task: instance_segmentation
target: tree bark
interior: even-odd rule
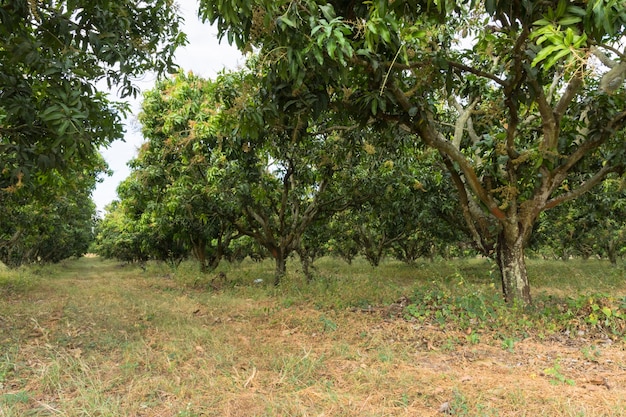
[[[286,258],[281,251],[276,251],[275,256],[275,272],[274,285],[277,286],[281,283],[282,278],[286,275]]]
[[[607,244],[607,253],[609,260],[612,265],[616,265],[617,263],[617,253],[615,240],[612,239],[611,238]]]
[[[518,301],[529,305],[532,301],[530,292],[530,288],[524,254],[525,244],[522,234],[514,226],[504,227],[498,238],[497,249],[497,260],[501,274],[503,294],[507,303],[512,303]]]

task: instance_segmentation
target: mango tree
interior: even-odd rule
[[[183,241],[198,261],[202,272],[216,269],[231,241],[239,236],[224,214],[233,208],[232,199],[224,193],[218,183],[219,172],[234,168],[228,162],[218,135],[219,124],[222,117],[216,90],[218,84],[190,73],[186,74],[181,71],[173,77],[162,80],[151,90],[145,93],[139,118],[142,125],[142,132],[147,140],[132,164],[132,169],[140,175],[142,183],[153,190],[148,198],[152,205],[152,217],[156,227],[162,229],[173,227],[179,240]]]
[[[122,96],[135,95],[137,90],[132,81],[147,71],[164,72],[173,66],[172,57],[176,48],[185,42],[185,37],[180,32],[180,21],[175,3],[170,0],[116,1],[101,1],[63,0],[57,1],[1,0],[0,5],[0,176],[0,188],[19,186],[29,181],[33,172],[63,166],[67,161],[79,159],[87,163],[89,154],[123,136],[121,115],[126,107],[112,102],[96,88],[96,82],[103,80],[111,87],[119,87]]]
[[[0,213],[23,211],[28,206],[35,207],[50,195],[49,190],[57,183],[71,183],[73,174],[101,169],[98,148],[124,137],[123,117],[128,108],[126,104],[112,101],[106,93],[98,91],[97,83],[104,83],[110,88],[118,88],[122,97],[137,94],[134,80],[149,71],[164,72],[173,66],[172,58],[176,48],[186,41],[180,30],[180,21],[175,3],[170,0],[117,1],[56,0],[52,1],[24,0],[0,0]],[[82,208],[90,206],[89,194],[93,188],[89,187],[74,194],[86,200],[72,202]],[[16,236],[0,233],[0,246],[10,251]],[[73,214],[67,213],[68,217],[57,220],[68,225]],[[54,191],[54,196],[62,194],[69,189]]]
[[[39,188],[34,196],[25,187],[6,193],[3,208],[0,212],[0,261],[11,267],[15,267],[26,263],[42,262],[57,262],[73,256],[81,256],[86,253],[93,239],[93,228],[95,224],[95,205],[91,200],[90,195],[97,183],[97,178],[105,169],[106,165],[99,154],[95,154],[89,164],[100,169],[84,169],[82,165],[65,168],[63,175],[55,170],[49,171],[47,175],[33,179],[33,184]]]
[[[616,264],[618,257],[623,255],[626,238],[626,196],[623,179],[609,178],[593,193],[588,193],[575,200],[542,214],[537,227],[537,235],[533,242],[533,249],[544,255],[552,253],[563,260],[567,260],[572,256],[587,258],[593,255],[604,258],[608,258],[612,264]]]
[[[262,103],[263,92],[255,72],[246,72],[245,76],[224,75],[220,81],[223,87],[222,97],[233,106],[223,110],[236,116],[222,126],[225,146],[235,147],[236,153],[231,155],[240,169],[221,176],[222,190],[237,199],[240,212],[232,211],[225,214],[240,233],[252,238],[267,250],[275,261],[275,285],[280,282],[286,271],[286,260],[290,254],[303,248],[301,241],[306,230],[315,222],[326,218],[346,206],[346,195],[335,192],[338,180],[354,163],[357,157],[349,152],[353,144],[346,145],[350,140],[342,131],[326,128],[326,121],[321,118],[313,125],[309,115],[299,114],[295,121],[270,102]],[[252,67],[256,71],[265,71],[261,62]],[[308,276],[307,258],[303,257],[305,272]]]
[[[306,111],[296,103],[305,103],[316,114],[327,108],[361,117],[361,121],[377,120],[382,124],[395,123],[441,154],[457,190],[463,214],[477,246],[485,253],[494,255],[500,267],[504,297],[509,302],[531,303],[530,286],[523,253],[540,213],[590,191],[610,173],[622,173],[624,157],[623,134],[626,118],[624,84],[626,69],[625,52],[618,47],[626,22],[625,6],[613,0],[540,2],[522,1],[401,1],[251,0],[201,0],[200,12],[204,19],[217,24],[220,33],[243,50],[257,48],[270,68],[262,79],[275,104],[295,116]],[[570,172],[580,164],[588,168],[585,176],[570,177]],[[602,159],[601,165],[585,164],[587,158]]]

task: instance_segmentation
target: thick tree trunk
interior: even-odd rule
[[[617,263],[617,248],[616,241],[613,239],[609,239],[609,240],[606,245],[608,259],[612,265],[616,265]]]
[[[279,251],[275,257],[275,272],[274,285],[278,286],[281,282],[282,278],[286,275],[286,257]]]
[[[515,228],[511,228],[512,230],[503,230],[498,238],[497,251],[497,260],[501,273],[503,293],[507,303],[521,302],[524,304],[531,304],[530,288],[524,254],[524,240],[520,233]]]

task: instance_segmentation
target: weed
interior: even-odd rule
[[[450,403],[450,407],[447,414],[462,416],[466,416],[470,415],[470,407],[466,398],[460,391],[455,389],[453,392],[453,399]]]
[[[575,381],[567,378],[562,374],[559,360],[555,360],[555,361],[552,367],[544,369],[543,373],[551,378],[550,381],[553,384],[562,384],[564,383],[570,385],[575,385]]]
[[[336,323],[324,315],[320,316],[320,321],[323,325],[323,331],[326,332],[333,332],[338,329],[336,328],[338,327]]]
[[[378,353],[378,357],[379,361],[384,363],[393,361],[392,360],[394,355],[392,350],[387,347],[384,347],[380,349]]]
[[[480,343],[480,337],[477,333],[472,331],[469,335],[466,336],[467,340],[470,344],[476,344]]]
[[[581,352],[586,360],[590,362],[598,362],[599,359],[601,355],[601,350],[595,345],[590,345],[592,346],[588,346],[581,348]]]
[[[512,353],[514,352],[514,347],[517,339],[509,337],[505,337],[502,341],[501,345],[502,349],[506,350]]]

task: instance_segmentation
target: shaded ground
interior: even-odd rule
[[[480,416],[626,416],[626,342],[598,336],[536,333],[521,341],[491,331],[455,331],[428,323],[404,320],[397,305],[374,309],[318,307],[316,301],[269,295],[267,290],[250,288],[214,294],[181,288],[167,277],[92,259],[65,264],[27,290],[2,293],[0,304],[0,416],[420,416],[453,415]]]

